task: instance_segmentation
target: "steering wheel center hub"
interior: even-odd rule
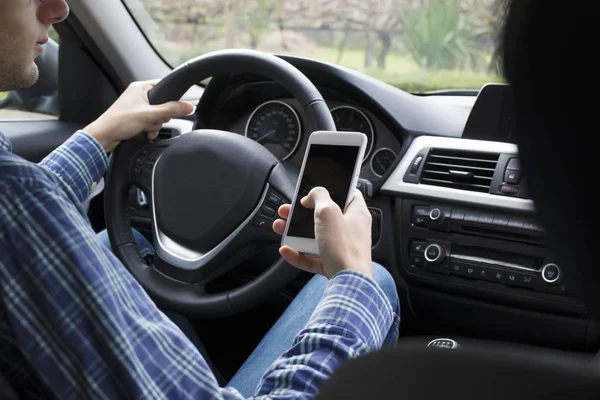
[[[189,132],[175,139],[157,161],[153,176],[152,188],[156,223],[159,230],[171,239],[188,248],[201,252],[209,251],[230,235],[252,211],[259,201],[270,172],[277,160],[271,153],[255,142],[242,136],[227,132],[211,130]]]

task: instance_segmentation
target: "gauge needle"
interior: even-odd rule
[[[377,163],[381,166],[381,168],[385,170],[386,168],[383,164],[380,159],[377,159]]]
[[[273,130],[255,140],[256,142],[260,142],[263,139],[277,132],[276,130]]]

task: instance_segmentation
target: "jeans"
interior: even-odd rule
[[[328,283],[328,279],[320,275],[315,275],[304,287],[268,332],[227,385],[234,387],[245,397],[250,397],[254,392],[262,376],[273,362],[290,347],[297,333],[305,326],[320,300]],[[396,287],[393,279],[387,270],[377,263],[373,263],[373,277],[389,300],[396,315],[400,316],[400,304]],[[191,325],[183,316],[165,312],[168,317],[172,319],[197,347],[201,345],[198,338]],[[142,257],[152,257],[154,253],[154,248],[143,235],[134,230],[134,237]],[[395,344],[392,339],[399,328],[397,322],[391,328],[384,342],[384,346]],[[110,249],[107,232],[104,231],[98,234],[98,238]]]

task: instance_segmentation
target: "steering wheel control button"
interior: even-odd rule
[[[272,205],[277,207],[281,203],[281,199],[276,195],[273,193],[269,193],[267,200]]]
[[[260,218],[256,218],[253,225],[264,229],[272,229],[272,222],[266,219]]]
[[[521,172],[517,170],[506,170],[504,177],[504,182],[508,183],[509,184],[517,184],[520,182],[521,176]]]
[[[273,208],[269,206],[267,206],[263,208],[262,214],[265,216],[269,218],[274,218],[276,214],[276,210]]]
[[[556,264],[552,263],[548,263],[543,266],[541,273],[543,280],[548,283],[553,284],[558,282],[561,276],[561,272],[559,268]]]
[[[439,264],[443,261],[445,257],[444,250],[440,245],[436,244],[431,244],[426,247],[424,252],[424,256],[426,261],[433,264]]]
[[[427,347],[430,348],[457,349],[461,347],[460,346],[455,340],[447,338],[437,338],[439,339],[435,339],[428,343]]]
[[[519,158],[511,158],[508,162],[506,168],[506,170],[510,170],[521,171],[520,160]]]

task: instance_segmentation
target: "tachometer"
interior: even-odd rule
[[[262,104],[255,109],[251,115],[246,126],[245,135],[250,138],[261,144],[281,160],[285,160],[291,156],[299,145],[301,137],[301,124],[297,113],[289,104],[277,100],[273,100]]]
[[[365,153],[364,160],[366,161],[368,158],[372,149],[374,140],[374,130],[371,122],[365,113],[355,107],[344,105],[332,109],[331,113],[338,131],[348,131],[365,133],[367,135],[368,141]]]

